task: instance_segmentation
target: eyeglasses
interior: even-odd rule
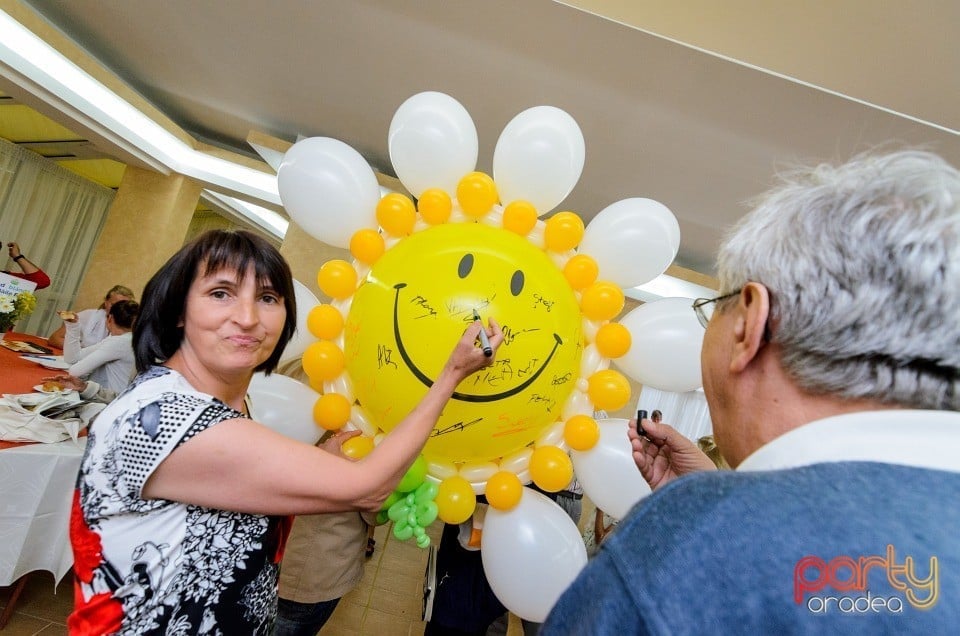
[[[712,299],[700,298],[694,300],[692,307],[700,324],[705,330],[714,312],[715,307],[715,303],[734,297],[740,294],[742,290],[741,288],[729,293]]]

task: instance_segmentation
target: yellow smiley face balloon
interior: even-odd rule
[[[344,330],[344,353],[355,396],[371,421],[389,433],[417,404],[442,369],[453,346],[478,311],[484,322],[492,315],[502,326],[506,339],[497,354],[495,364],[463,380],[448,403],[425,448],[426,458],[456,462],[495,459],[520,449],[534,441],[545,428],[558,420],[560,411],[577,382],[583,348],[580,309],[569,283],[544,252],[514,232],[476,223],[457,223],[434,226],[403,239],[378,259],[353,297]]]

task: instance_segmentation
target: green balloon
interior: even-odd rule
[[[430,545],[431,541],[430,536],[425,534],[417,537],[416,541],[417,547],[425,549]]]
[[[389,495],[380,508],[381,511],[387,510],[403,497],[404,495],[402,492],[395,491]]]
[[[414,490],[424,482],[427,474],[427,464],[424,457],[420,454],[401,479],[396,489],[403,492],[409,492]]]
[[[438,492],[438,484],[428,480],[426,480],[415,490],[415,500],[418,504],[427,501],[432,501],[435,499]]]
[[[411,507],[407,505],[405,501],[400,501],[396,503],[387,511],[389,519],[397,523],[402,520],[406,520],[411,513]]]
[[[414,531],[412,527],[404,520],[403,520],[395,524],[393,531],[395,537],[400,540],[403,541],[410,539],[413,535]]]
[[[387,511],[382,510],[377,513],[376,520],[377,525],[381,525],[386,523],[389,519]]]
[[[430,525],[438,516],[438,507],[436,503],[432,501],[429,501],[418,504],[416,508],[416,520],[419,525],[425,527]]]

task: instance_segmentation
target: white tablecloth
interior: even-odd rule
[[[22,575],[35,570],[51,571],[58,582],[66,573],[74,562],[69,540],[69,520],[74,487],[87,438],[80,438],[79,443],[68,441],[46,444],[33,444],[0,450],[0,586],[10,585]]]

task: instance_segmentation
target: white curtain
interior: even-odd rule
[[[83,178],[32,152],[0,139],[0,240],[5,245],[0,260],[3,270],[19,272],[19,268],[7,257],[6,242],[16,241],[25,255],[51,277],[51,286],[37,293],[37,310],[26,320],[22,320],[14,327],[17,331],[47,336],[60,325],[55,310],[71,306],[114,197],[114,191]]]
[[[681,393],[668,392],[644,386],[640,393],[637,409],[645,409],[650,414],[655,410],[660,410],[662,414],[662,421],[670,425],[692,441],[697,441],[700,437],[712,434],[712,426],[708,406],[703,391],[699,390]]]

